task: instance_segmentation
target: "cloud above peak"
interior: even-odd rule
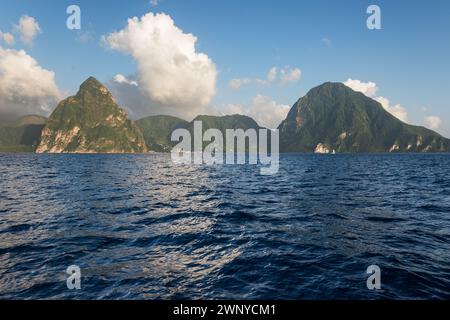
[[[272,67],[269,71],[267,75],[267,81],[272,82],[276,80],[277,74],[277,67]]]
[[[160,106],[167,106],[173,109],[185,110],[190,113],[196,109],[202,109],[209,105],[216,92],[217,71],[214,62],[205,54],[197,51],[195,47],[197,39],[193,34],[183,32],[180,28],[176,26],[173,20],[169,15],[162,13],[158,14],[148,13],[140,18],[136,17],[129,19],[126,28],[102,37],[102,41],[107,47],[125,54],[131,55],[138,65],[137,75],[136,75],[141,93],[149,99],[148,105],[156,104]]]
[[[23,15],[20,19],[17,25],[15,25],[14,29],[20,34],[20,38],[23,43],[29,46],[33,46],[33,41],[36,36],[42,32],[38,22],[37,22],[35,18],[32,17],[27,15]]]
[[[40,66],[37,61],[23,50],[5,49],[0,46],[0,117],[6,119],[13,119],[19,116],[30,114],[48,115],[50,111],[54,108],[61,97],[61,94],[55,82],[55,75],[53,71],[47,70]]]
[[[348,80],[344,82],[344,84],[354,90],[362,93],[367,96],[372,98],[375,97],[378,90],[379,89],[376,83],[370,81],[368,82],[363,82],[359,80],[355,80],[350,78]]]
[[[124,83],[130,85],[138,87],[138,83],[136,81],[128,79],[128,78],[121,74],[116,74],[118,75],[114,76],[113,81],[117,83],[122,84]]]
[[[294,83],[298,81],[300,79],[301,75],[301,70],[297,68],[292,69],[288,67],[280,70],[280,83],[281,85],[285,85],[289,83]]]
[[[273,66],[268,72],[265,79],[257,78],[253,79],[249,78],[235,78],[229,81],[228,86],[234,90],[238,90],[242,87],[246,85],[256,84],[261,86],[268,85],[277,81],[278,79],[278,84],[282,86],[286,85],[290,83],[295,83],[299,81],[302,73],[300,69],[296,68],[286,67],[280,68]]]
[[[254,81],[253,80],[248,78],[237,78],[230,80],[229,84],[228,84],[231,89],[235,90],[239,90],[242,86],[250,84]]]
[[[13,45],[15,40],[14,36],[10,33],[3,33],[0,29],[0,41],[2,41],[6,44],[9,45]]]
[[[442,120],[437,116],[429,116],[424,118],[424,123],[426,127],[430,129],[435,130],[439,129],[442,125]]]
[[[284,105],[273,101],[271,97],[260,95],[256,95],[249,103],[245,105],[235,104],[230,104],[225,106],[222,110],[223,114],[237,114],[246,115],[251,117],[261,126],[268,128],[273,129],[277,128],[281,121],[285,119],[290,109],[289,105]]]
[[[379,88],[376,83],[370,81],[366,82],[349,78],[344,84],[354,90],[360,92],[369,97],[379,102],[383,107],[387,111],[400,120],[407,123],[408,121],[408,116],[407,112],[405,108],[399,104],[391,105],[389,100],[387,98],[377,95]]]

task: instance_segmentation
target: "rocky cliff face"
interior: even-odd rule
[[[91,77],[82,84],[77,94],[62,101],[57,107],[49,118],[42,132],[40,143],[36,150],[37,153],[140,153],[148,151],[142,133],[135,123],[128,119],[126,112],[116,104],[113,97],[106,87],[95,79]]]
[[[350,89],[341,83],[326,83],[313,89],[293,106],[287,117],[280,125],[280,152],[310,152],[323,153],[346,152],[352,153],[365,152],[450,152],[450,141],[437,133],[422,127],[414,126],[402,122],[386,111],[378,102]],[[189,123],[177,118],[165,116],[149,117],[138,121],[139,126],[128,119],[124,110],[118,107],[109,91],[94,78],[90,78],[81,85],[78,93],[60,103],[46,123],[36,153],[126,153],[145,152],[149,149],[166,152],[170,151],[174,144],[170,139],[171,132],[177,128],[193,129],[193,121]],[[249,128],[260,128],[253,119],[243,116],[235,115],[222,117],[200,116],[195,119],[203,121],[203,130],[214,128],[221,130],[241,128],[245,130]]]
[[[324,153],[343,152],[446,152],[450,152],[450,140],[443,137],[437,133],[422,127],[414,126],[404,123],[389,113],[376,101],[367,97],[361,93],[352,90],[341,83],[326,83],[318,87],[312,89],[292,107],[286,119],[279,125],[280,135],[280,148],[282,152],[309,152]]]

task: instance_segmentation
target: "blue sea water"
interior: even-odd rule
[[[174,166],[167,154],[136,155],[60,155],[0,154],[0,298],[7,299],[275,299],[450,299],[450,155],[281,155],[279,174],[261,177],[257,166]],[[77,264],[81,269],[81,290],[69,290],[66,285],[66,267]],[[381,290],[368,290],[366,284],[368,265],[378,265],[381,270]]]

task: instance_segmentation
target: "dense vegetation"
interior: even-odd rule
[[[150,150],[158,152],[169,152],[176,143],[171,142],[171,135],[173,131],[179,128],[187,128],[189,124],[187,121],[180,119],[176,117],[170,116],[158,115],[160,116],[151,116],[138,120],[136,123],[141,130],[148,148]]]
[[[46,118],[40,116],[32,115],[19,118],[14,122],[0,125],[0,152],[33,152],[39,143],[42,130],[45,124]]]
[[[389,113],[376,101],[339,83],[326,83],[311,90],[292,107],[286,119],[279,125],[281,151],[288,152],[314,152],[319,144],[323,145],[328,151],[345,152],[435,152],[450,151],[450,141],[436,133],[423,127],[414,126],[404,123]]]
[[[212,128],[219,129],[225,138],[227,129],[258,129],[262,128],[251,118],[241,115],[213,116],[200,115],[190,122],[171,116],[150,116],[139,120],[135,123],[129,119],[125,111],[117,106],[110,92],[92,76],[82,84],[79,91],[76,95],[61,101],[48,120],[39,116],[28,116],[20,118],[16,122],[0,125],[0,152],[72,152],[101,153],[144,152],[148,150],[160,152],[169,152],[177,142],[171,142],[171,135],[174,130],[180,128],[188,129],[193,136],[194,121],[202,121],[203,132]],[[279,127],[280,133],[280,152],[450,152],[450,140],[426,128],[407,124],[399,120],[389,113],[376,101],[339,83],[326,83],[309,91],[307,95],[297,101]]]
[[[62,101],[50,116],[43,131],[40,144],[36,152],[46,152],[57,153],[64,152],[87,153],[130,153],[147,151],[144,139],[141,132],[135,123],[129,120],[125,111],[117,106],[111,93],[100,83],[96,79],[91,77],[82,84],[77,94]]]

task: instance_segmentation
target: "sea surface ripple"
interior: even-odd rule
[[[174,166],[166,154],[130,155],[60,155],[0,154],[0,298],[11,299],[450,299],[450,155],[281,155],[279,174],[271,176],[261,176],[258,167],[246,165],[200,166]],[[81,269],[81,290],[69,290],[66,285],[66,267],[77,264]],[[370,264],[381,267],[381,290],[367,290],[367,268]]]

